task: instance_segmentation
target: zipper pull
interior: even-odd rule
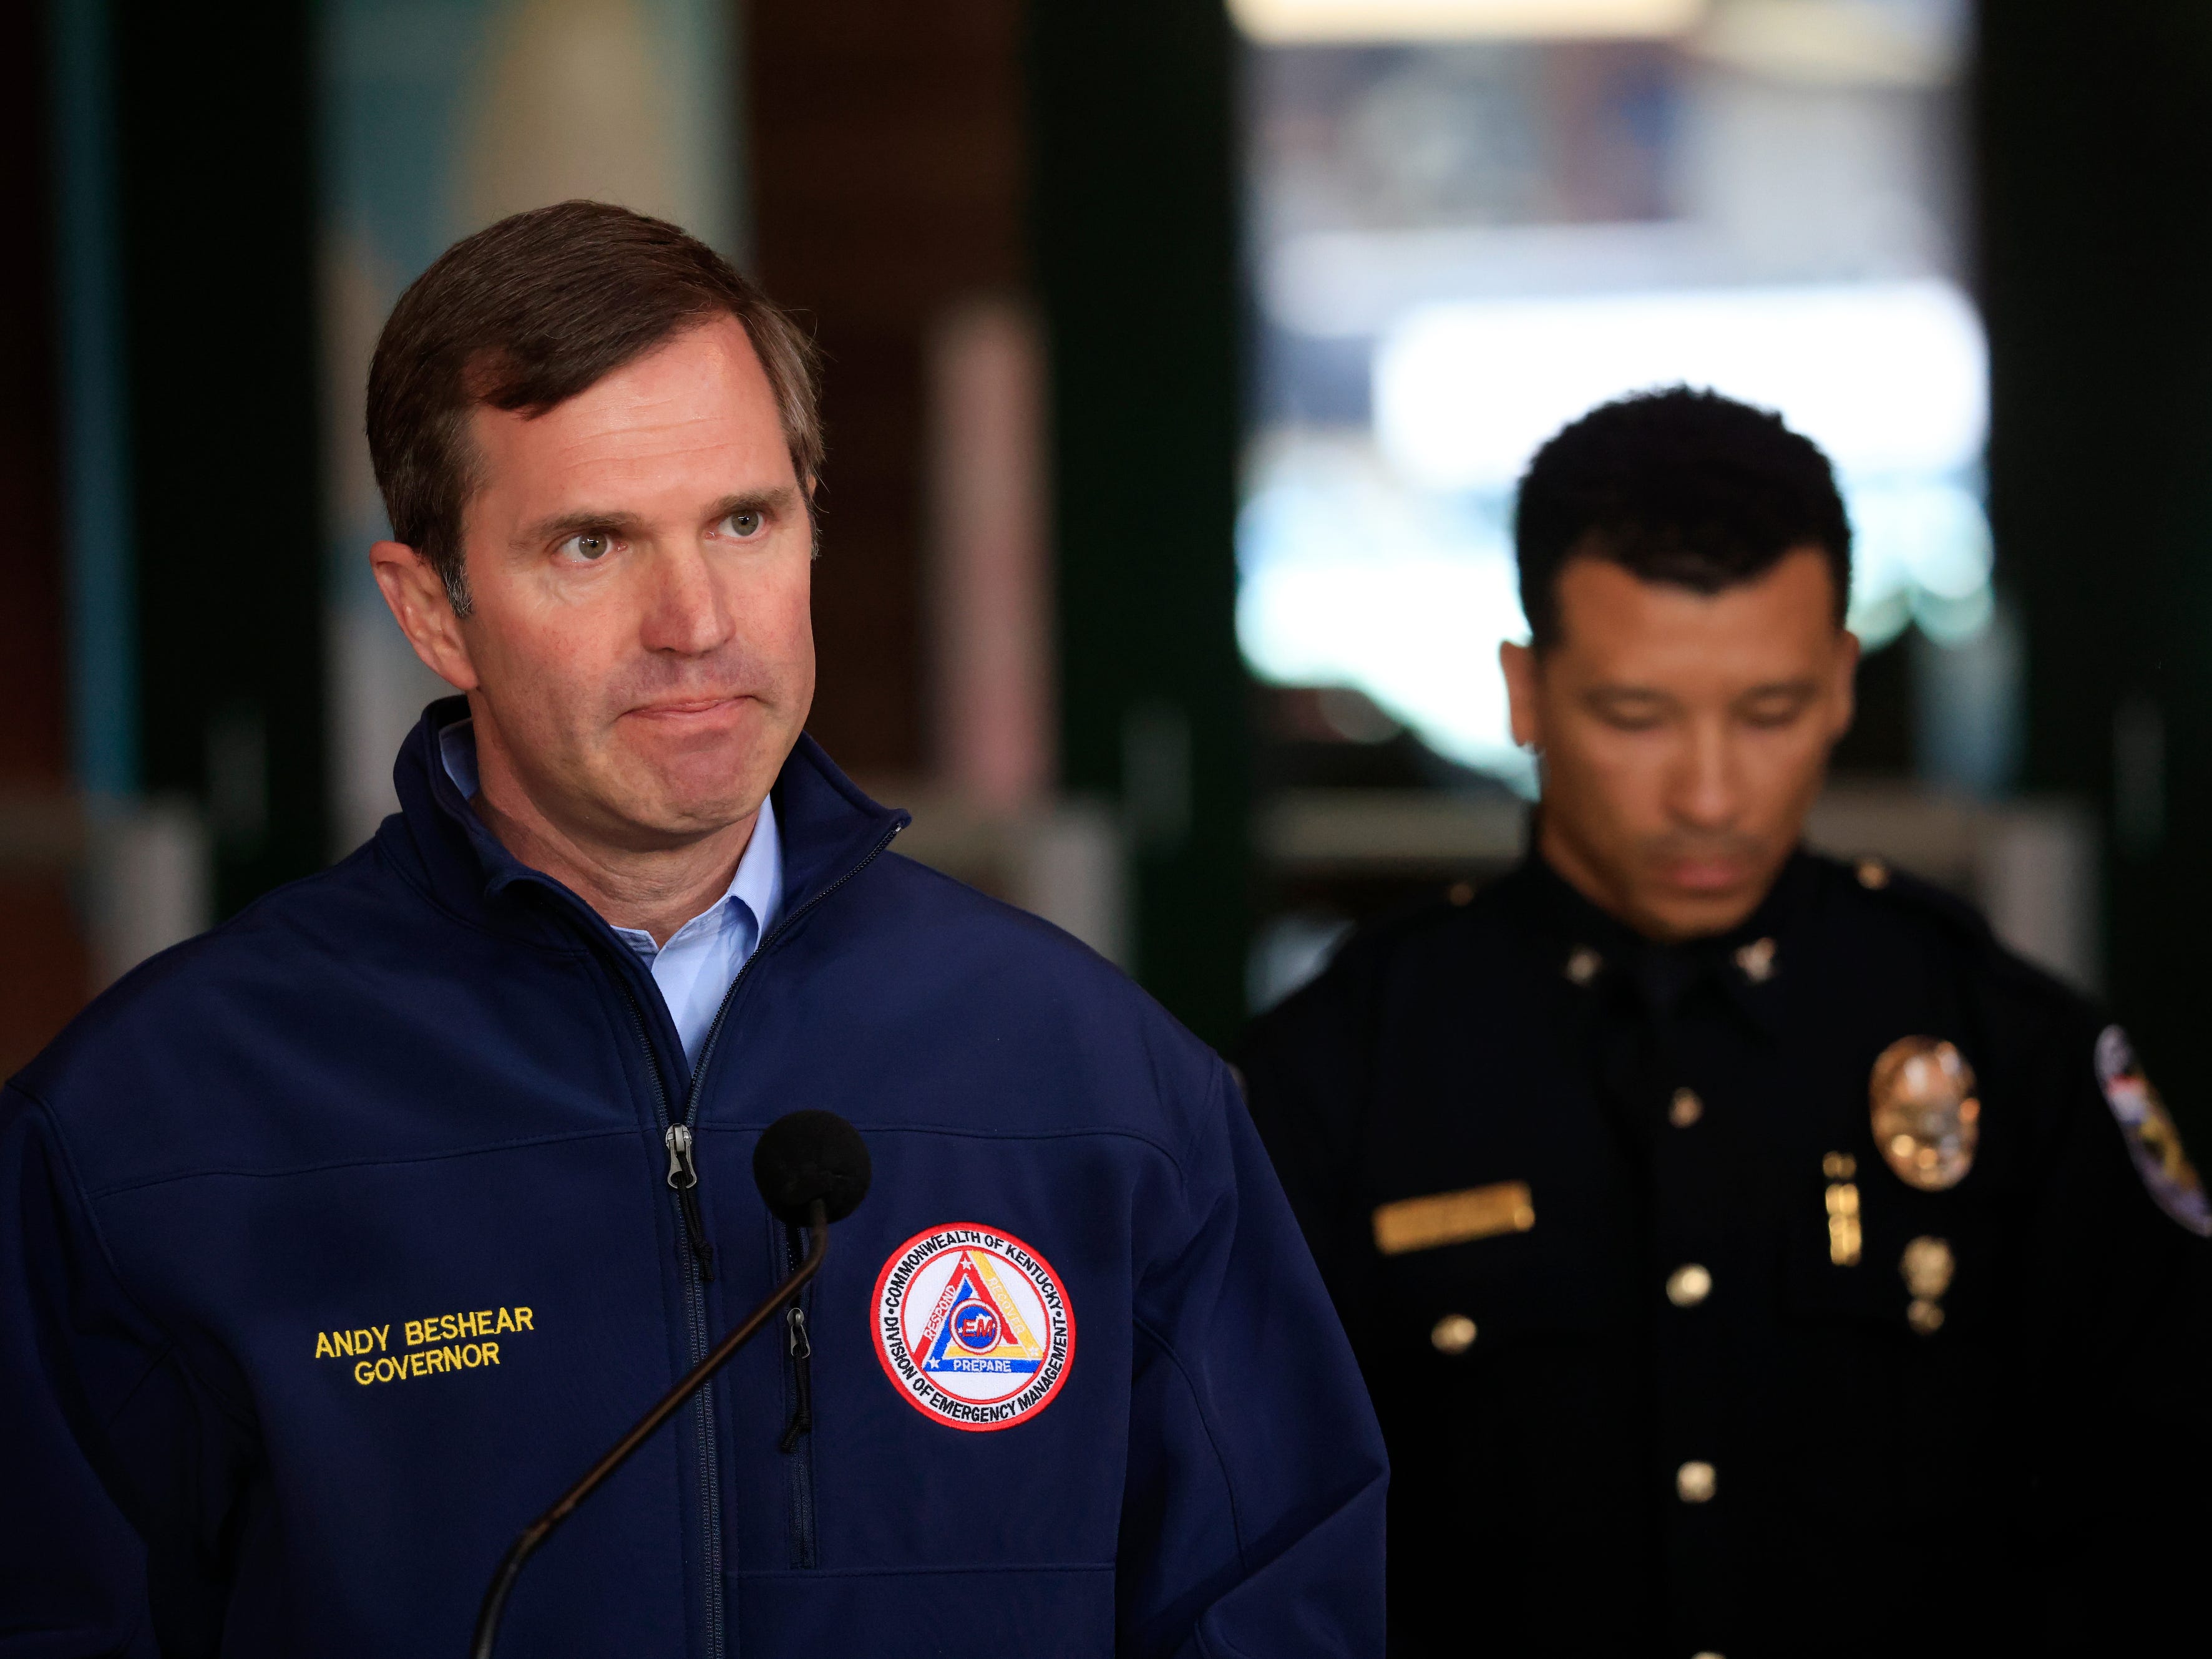
[[[787,1349],[794,1366],[794,1407],[793,1417],[779,1443],[779,1451],[787,1454],[793,1450],[800,1437],[811,1431],[811,1341],[804,1308],[794,1303],[787,1311]]]
[[[671,1158],[666,1178],[668,1187],[680,1193],[696,1188],[698,1177],[692,1155],[692,1133],[688,1126],[679,1122],[669,1125],[664,1138]]]
[[[682,1208],[690,1249],[697,1263],[702,1279],[713,1279],[713,1245],[707,1238],[703,1218],[696,1195],[698,1176],[692,1154],[693,1137],[689,1127],[679,1122],[669,1126],[664,1138],[670,1157],[666,1183],[677,1193]]]

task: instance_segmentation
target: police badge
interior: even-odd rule
[[[1907,1036],[1891,1044],[1875,1061],[1869,1083],[1873,1139],[1893,1172],[1909,1185],[1923,1191],[1942,1191],[1956,1185],[1971,1169],[1978,1145],[1979,1107],[1972,1069],[1953,1043],[1928,1036]]]
[[[2199,1236],[2212,1237],[2212,1209],[2199,1176],[2187,1158],[2179,1133],[2160,1098],[2140,1067],[2124,1032],[2116,1025],[2104,1029],[2094,1050],[2095,1068],[2103,1095],[2120,1127],[2138,1172],[2152,1198],[2171,1218]]]

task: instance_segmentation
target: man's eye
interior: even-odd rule
[[[585,532],[571,536],[560,544],[556,552],[586,562],[594,562],[605,556],[614,546],[613,538],[604,532]]]
[[[765,526],[764,514],[758,509],[742,509],[727,515],[721,526],[732,537],[741,539],[750,538],[759,534]]]
[[[1778,728],[1791,725],[1804,713],[1807,704],[1803,699],[1792,698],[1754,704],[1746,711],[1747,722],[1756,727]]]

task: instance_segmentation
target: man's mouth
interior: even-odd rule
[[[625,712],[635,716],[661,719],[685,719],[709,715],[732,708],[745,700],[743,693],[732,693],[720,696],[666,699],[635,707]]]
[[[1668,860],[1662,862],[1659,872],[1667,884],[1685,894],[1724,893],[1741,886],[1747,877],[1749,860],[1744,858],[1714,854],[1700,854]]]

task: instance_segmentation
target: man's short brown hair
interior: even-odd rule
[[[478,404],[534,417],[574,397],[684,329],[727,313],[743,325],[775,396],[785,440],[803,489],[818,477],[823,457],[813,344],[792,319],[720,256],[677,226],[611,204],[576,200],[514,215],[454,244],[408,288],[386,322],[370,366],[366,424],[373,465],[395,539],[413,548],[436,570],[461,615],[470,608],[463,555],[463,514],[479,478],[467,421]]]

